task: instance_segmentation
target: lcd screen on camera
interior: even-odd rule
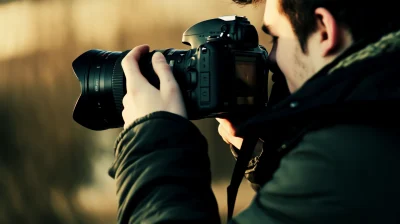
[[[256,91],[256,62],[254,58],[236,57],[235,68],[235,78],[236,76],[234,88],[235,95],[237,99],[237,104],[254,104],[254,95]]]

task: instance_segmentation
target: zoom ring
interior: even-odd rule
[[[115,107],[119,114],[121,114],[123,109],[123,105],[122,100],[126,93],[125,78],[124,72],[121,63],[123,59],[125,56],[129,51],[125,52],[123,52],[116,61],[114,65],[113,73],[112,78],[112,90],[114,98]]]

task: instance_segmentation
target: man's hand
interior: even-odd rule
[[[138,63],[141,56],[142,55],[149,52],[149,45],[142,45],[136,47],[125,56],[121,63],[123,69],[126,77],[126,86],[127,92],[123,99],[124,110],[123,110],[122,115],[125,122],[124,129],[125,129],[137,119],[153,112],[160,111],[167,111],[181,116],[187,119],[187,114],[180,89],[164,56],[158,52],[153,55],[152,60],[152,64],[155,72],[158,76],[160,80],[160,90],[151,85],[141,72]]]
[[[240,149],[243,142],[243,138],[237,137],[235,136],[236,130],[236,129],[233,125],[229,120],[220,118],[216,118],[216,120],[220,123],[218,129],[218,131],[222,138],[227,144],[231,144],[237,148]]]

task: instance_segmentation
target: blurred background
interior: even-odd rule
[[[94,48],[115,51],[120,51],[130,49],[137,45],[147,43],[154,49],[174,48],[189,49],[181,43],[182,33],[192,25],[201,21],[226,15],[234,15],[247,16],[260,33],[260,43],[270,49],[269,38],[261,32],[264,5],[240,7],[229,0],[51,0],[12,1],[0,0],[0,147],[0,223],[115,223],[117,207],[114,181],[107,173],[113,161],[113,145],[121,129],[116,129],[98,132],[86,129],[74,122],[72,118],[72,111],[77,98],[80,94],[80,87],[71,67],[72,61],[83,52]],[[215,119],[205,119],[194,122],[208,140],[213,176],[213,188],[218,201],[222,218],[226,216],[226,190],[234,164],[234,160],[227,145],[223,142],[217,131],[218,124]],[[241,186],[235,212],[239,212],[251,202],[254,192],[246,182]]]

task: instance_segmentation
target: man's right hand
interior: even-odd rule
[[[229,120],[220,118],[216,118],[216,119],[219,123],[218,131],[222,138],[227,144],[231,144],[237,148],[238,149],[240,149],[243,141],[243,138],[237,137],[235,136],[236,132],[236,128],[234,126]]]

